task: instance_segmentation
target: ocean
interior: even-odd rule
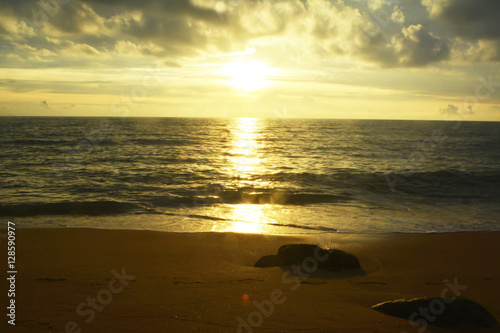
[[[1,117],[0,122],[0,223],[11,221],[21,226],[42,227],[72,227],[118,229],[141,229],[180,232],[216,232],[225,231],[282,234],[335,232],[348,233],[416,233],[478,231],[500,231],[500,123],[489,122],[363,120],[287,119],[134,118],[22,117]]]

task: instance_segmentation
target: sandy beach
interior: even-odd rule
[[[398,234],[329,234],[298,236],[275,236],[223,233],[196,233],[186,234],[143,231],[76,229],[18,229],[17,236],[16,327],[8,326],[9,332],[414,332],[423,331],[423,327],[407,320],[387,316],[371,309],[373,304],[402,297],[451,296],[460,294],[483,305],[500,322],[500,266],[498,260],[500,233]],[[309,243],[340,249],[355,254],[359,259],[365,274],[328,278],[310,277],[305,270],[298,276],[290,274],[280,268],[256,268],[252,265],[263,255],[275,254],[280,246],[289,243]],[[459,331],[499,332],[499,327],[492,329],[464,329]],[[429,326],[427,332],[447,332],[451,330]],[[4,285],[7,275],[3,270],[1,277]],[[316,273],[313,266],[306,268]]]

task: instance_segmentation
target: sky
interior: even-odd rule
[[[3,0],[0,5],[0,116],[81,116],[236,117],[467,120],[500,121],[500,0],[221,0]]]

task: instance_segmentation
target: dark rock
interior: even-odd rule
[[[396,317],[415,321],[424,320],[429,324],[437,326],[448,327],[495,327],[497,323],[494,317],[483,307],[477,303],[463,297],[449,298],[430,297],[426,298],[401,299],[375,304],[372,308],[385,314]],[[421,314],[421,309],[428,312],[430,320],[425,319]]]
[[[283,264],[282,260],[281,259],[278,255],[266,255],[268,256],[264,256],[257,261],[254,266],[257,267],[271,267],[282,266]]]
[[[305,259],[309,257],[314,257],[315,255],[314,251],[318,248],[318,254],[319,256],[323,255],[326,251],[320,248],[316,245],[308,244],[288,244],[281,246],[278,250],[278,256],[282,258],[283,262],[287,265],[296,264],[300,264]]]
[[[270,267],[296,265],[302,265],[304,261],[309,258],[313,260],[317,263],[319,269],[327,270],[335,272],[339,272],[345,270],[356,270],[361,268],[358,259],[353,255],[340,250],[325,250],[316,245],[306,244],[288,244],[280,247],[277,255],[265,256],[258,260],[254,267]]]

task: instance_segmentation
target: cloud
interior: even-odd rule
[[[296,4],[297,10],[289,10],[290,16],[281,14],[281,19],[286,22],[284,31],[281,36],[283,40],[272,40],[276,46],[273,52],[277,52],[278,45],[283,44],[280,49],[289,50],[291,40],[298,42],[292,46],[294,51],[288,53],[287,58],[294,56],[299,52],[304,54],[302,58],[319,58],[340,56],[347,57],[381,65],[385,67],[418,67],[448,59],[450,54],[449,41],[435,34],[421,24],[404,26],[405,14],[399,6],[378,1],[369,2],[358,8],[342,2],[335,3],[328,1],[318,0],[310,3],[306,10],[299,10],[298,2],[289,1],[289,5]]]
[[[93,47],[89,45],[85,44],[74,43],[74,42],[69,41],[64,43],[66,46],[63,50],[62,48],[62,53],[67,54],[69,54],[79,56],[97,56],[101,55],[101,52],[100,52]]]
[[[474,63],[481,62],[500,61],[500,41],[491,40],[467,41],[460,39],[456,39],[454,43],[452,52],[454,58],[462,62]]]
[[[77,0],[71,1],[67,1],[61,6],[58,1],[44,0],[35,1],[35,0],[16,1],[10,0],[1,2],[0,8],[10,15],[19,19],[18,22],[26,24],[27,28],[26,30],[30,30],[36,34],[43,32],[47,27],[52,26],[61,32],[74,33],[98,32],[102,27],[104,19],[95,12],[92,7],[85,3]]]
[[[221,22],[219,13],[215,8],[215,3],[207,1],[175,0],[164,1],[150,0],[137,1],[135,0],[85,0],[85,2],[94,5],[103,5],[114,8],[114,10],[120,9],[133,10],[139,10],[153,14],[160,15],[169,14],[176,17],[188,17],[204,21],[217,23]]]
[[[405,16],[403,12],[399,7],[400,6],[395,6],[394,10],[391,15],[391,19],[395,22],[400,23],[404,23],[405,21]]]
[[[320,13],[327,15],[327,19],[321,16],[315,17],[311,20],[322,28],[314,30],[314,35],[319,38],[323,38],[329,42],[329,49],[335,53],[356,58],[360,58],[369,62],[378,64],[384,67],[420,67],[449,59],[451,43],[448,39],[440,36],[421,24],[413,24],[405,25],[406,17],[401,7],[397,5],[380,1],[372,1],[367,3],[367,9],[335,5],[333,13],[321,8]]]
[[[386,42],[380,34],[376,35],[377,39],[372,39],[362,51],[365,58],[379,63],[386,67],[419,67],[427,65],[431,63],[448,59],[450,55],[450,49],[448,41],[437,36],[419,24],[403,28],[401,32],[391,37],[390,42]]]
[[[368,6],[370,9],[370,10],[374,11],[382,9],[384,6],[384,4],[382,0],[368,0]]]
[[[422,0],[422,4],[427,8],[431,18],[444,21],[450,24],[459,35],[476,39],[492,39],[496,40],[500,39],[500,1],[496,0]]]
[[[422,3],[427,9],[431,18],[437,21],[443,22],[447,24],[451,27],[454,34],[460,38],[455,38],[453,49],[453,58],[457,59],[462,62],[500,62],[500,1],[496,0],[422,0]]]
[[[168,54],[164,49],[157,45],[151,42],[141,43],[137,44],[132,42],[128,40],[119,40],[114,44],[114,49],[117,54],[124,55],[133,55],[140,56],[138,55],[155,56],[165,56]]]
[[[40,1],[29,0],[25,1],[5,1],[0,4],[0,8],[3,12],[0,33],[4,40],[12,40],[18,44],[28,44],[34,48],[51,40],[62,38],[75,44],[88,45],[80,50],[90,56],[111,51],[118,40],[128,40],[136,44],[147,43],[146,49],[151,49],[151,42],[162,48],[164,52],[153,52],[160,56],[185,54],[194,54],[206,48],[209,43],[208,36],[210,31],[228,24],[219,17],[214,9],[196,5],[188,0],[155,1],[151,0],[138,1],[84,1],[74,0],[61,5],[56,1],[44,0]],[[53,43],[53,51],[61,51]]]
[[[469,116],[474,114],[474,111],[471,105],[469,105],[465,107],[460,108],[460,107],[454,104],[449,104],[448,106],[439,110],[442,115],[451,116],[459,116],[457,115],[464,116]]]
[[[446,59],[449,57],[450,49],[447,41],[442,39],[426,29],[422,25],[418,24],[403,28],[402,33],[392,38],[392,44],[397,55],[398,55],[399,63],[408,66],[420,66]]]
[[[383,67],[420,67],[446,60],[450,57],[450,41],[425,22],[418,23],[419,18],[407,10],[414,11],[415,3],[410,6],[404,1],[390,1],[372,0],[368,2],[351,0],[340,1],[318,0],[171,0],[167,1],[147,0],[140,1],[126,0],[73,0],[63,5],[50,7],[47,3],[58,3],[50,0],[37,1],[33,0],[19,1],[10,0],[0,3],[0,9],[4,9],[1,22],[0,37],[7,41],[9,37],[18,45],[27,45],[24,50],[17,49],[19,58],[4,61],[4,67],[20,67],[24,66],[39,67],[73,66],[84,67],[92,66],[101,61],[100,66],[140,66],[148,61],[145,57],[156,57],[167,63],[182,63],[185,59],[205,55],[238,52],[248,48],[256,48],[264,59],[279,64],[294,61],[304,63],[327,58],[333,59],[342,58],[374,64]],[[441,15],[450,1],[422,0],[434,17]],[[47,50],[42,54],[35,54],[27,49],[28,45],[35,50]],[[427,14],[421,4],[417,3],[422,13]]]

